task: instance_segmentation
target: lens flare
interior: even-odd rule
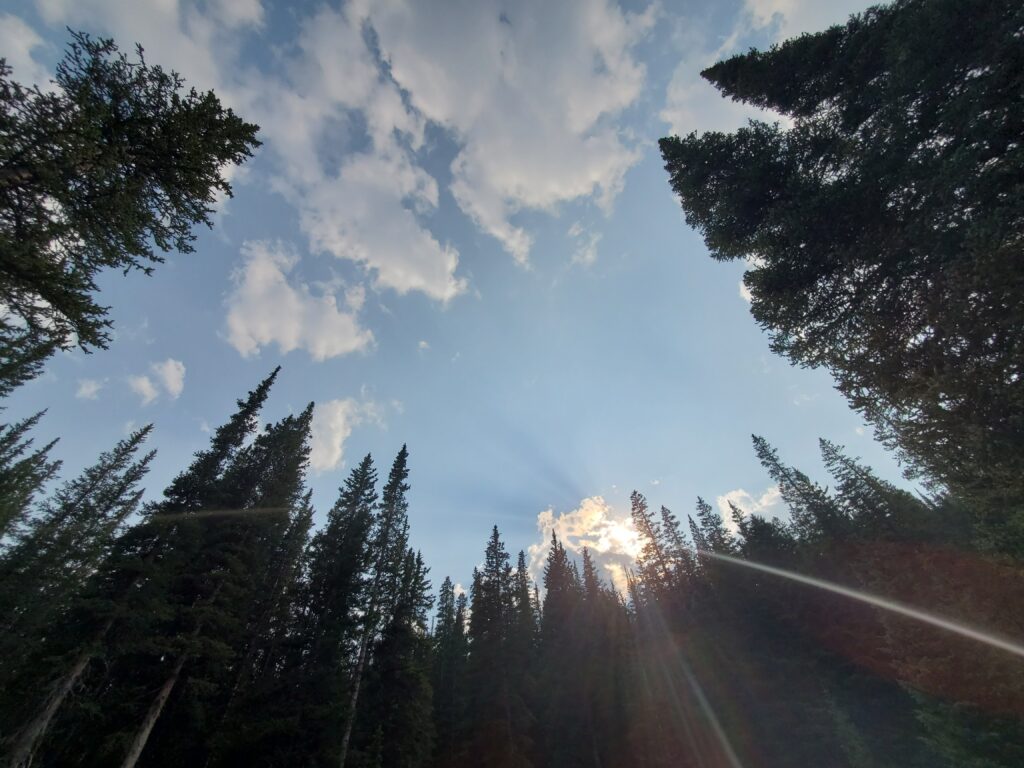
[[[705,550],[698,550],[701,556],[750,569],[813,587],[862,602],[933,626],[1024,658],[1024,645],[1014,641],[895,601],[821,579],[804,575],[791,571]]]

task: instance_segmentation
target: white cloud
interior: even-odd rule
[[[730,502],[748,515],[756,514],[767,519],[774,517],[784,517],[787,513],[783,503],[780,490],[777,485],[773,485],[763,491],[760,495],[756,497],[743,489],[735,489],[717,497],[716,502],[719,513],[722,517],[726,528],[735,533],[738,528],[732,518],[732,513],[729,506]]]
[[[25,22],[20,18],[11,14],[1,14],[0,19],[0,54],[12,69],[11,79],[26,86],[38,85],[43,91],[52,89],[50,82],[51,75],[47,69],[34,58],[33,51],[44,46],[42,38]]]
[[[81,399],[96,400],[100,391],[104,386],[104,382],[99,380],[91,379],[79,379],[78,386],[75,397]]]
[[[185,365],[180,361],[169,358],[164,361],[151,364],[151,370],[167,394],[173,399],[177,399],[183,391],[186,372]]]
[[[364,36],[365,12],[352,4],[339,11],[324,8],[305,22],[296,45],[299,54],[284,65],[285,76],[277,81],[261,76],[248,87],[252,108],[269,144],[280,160],[275,186],[299,211],[300,225],[313,251],[360,263],[373,278],[374,287],[405,293],[415,290],[446,303],[466,289],[466,280],[455,276],[460,256],[456,249],[435,239],[422,221],[437,208],[439,196],[436,180],[415,163],[413,152],[422,145],[425,127],[424,117],[407,107],[396,84],[384,75]],[[345,135],[352,132],[353,115],[363,119],[367,145],[356,152],[346,151]]]
[[[417,346],[420,351],[426,351],[430,349],[430,344],[425,340],[420,340]]]
[[[594,264],[597,259],[597,247],[602,237],[599,233],[588,231],[577,221],[570,228],[567,234],[576,241],[576,248],[571,259],[572,263],[588,267]]]
[[[496,0],[464,2],[439,9],[436,5],[398,1],[371,4],[368,14],[393,77],[408,93],[413,105],[428,119],[448,129],[461,146],[452,164],[452,191],[460,207],[520,263],[528,262],[533,237],[511,219],[520,210],[555,211],[560,203],[589,198],[608,211],[624,182],[625,173],[640,157],[615,121],[621,112],[640,96],[646,69],[632,56],[632,48],[654,23],[654,4],[641,14],[624,13],[610,0],[567,0],[557,3],[528,0],[504,7]]]
[[[300,259],[294,250],[285,244],[258,241],[245,243],[242,248],[243,261],[232,277],[233,287],[226,301],[228,310],[226,321],[228,342],[245,357],[256,354],[265,346],[276,344],[283,355],[294,349],[303,349],[315,360],[319,361],[365,349],[373,342],[372,332],[360,326],[353,306],[340,309],[334,293],[326,292],[315,296],[308,285],[288,278]],[[351,289],[345,292],[345,299],[353,298],[358,306],[362,306],[363,292]]]
[[[629,514],[616,510],[601,495],[582,499],[577,509],[557,515],[551,508],[538,514],[537,525],[541,539],[529,547],[528,553],[531,575],[540,582],[544,565],[550,546],[553,531],[568,552],[580,555],[584,547],[588,548],[597,566],[604,569],[614,586],[621,591],[625,591],[625,569],[631,567],[642,546]]]
[[[128,384],[133,391],[140,396],[141,401],[141,405],[145,406],[150,404],[156,400],[159,394],[158,389],[149,376],[144,375],[128,376]]]
[[[344,444],[355,427],[367,422],[381,423],[380,407],[371,400],[357,400],[353,398],[346,398],[327,401],[316,405],[313,413],[310,464],[312,469],[317,472],[332,470],[340,466],[344,460]]]
[[[739,289],[739,296],[748,304],[752,302],[752,295],[749,289],[741,278],[738,285]]]
[[[264,10],[260,0],[214,0],[210,4],[211,10],[216,17],[229,28],[238,27],[261,27],[264,20]]]
[[[450,190],[460,208],[520,262],[526,264],[534,238],[515,217],[521,211],[556,212],[562,203],[587,200],[608,212],[641,151],[620,124],[623,111],[637,101],[647,75],[632,50],[654,23],[656,3],[640,14],[625,13],[611,0],[524,1],[504,10],[497,0],[438,5],[391,0],[354,0],[339,8],[321,7],[301,20],[297,37],[274,48],[259,69],[242,63],[242,48],[267,19],[259,0],[210,0],[201,6],[170,0],[36,0],[39,13],[48,24],[82,26],[114,36],[127,50],[136,40],[145,46],[149,60],[179,71],[197,88],[214,88],[223,101],[257,124],[274,172],[270,185],[294,206],[310,250],[361,264],[375,289],[421,293],[444,304],[467,290],[467,280],[458,275],[459,252],[431,232],[431,218],[441,201],[437,181],[419,162],[428,123],[442,127],[457,144]],[[578,261],[594,259],[596,240],[579,250]],[[242,334],[241,342],[251,351],[262,343]]]

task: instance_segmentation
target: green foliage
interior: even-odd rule
[[[184,89],[181,77],[145,61],[140,47],[134,60],[123,54],[112,41],[74,32],[65,57],[57,66],[53,91],[12,82],[10,67],[0,61],[0,300],[7,310],[0,324],[0,394],[37,372],[39,363],[56,348],[105,348],[109,340],[108,309],[96,303],[97,277],[103,269],[150,271],[168,250],[191,252],[195,225],[209,225],[217,197],[232,194],[224,173],[227,166],[243,163],[260,143],[255,138],[258,129],[222,106],[215,93]]]
[[[53,441],[36,450],[32,450],[34,440],[27,435],[38,423],[44,412],[39,413],[13,424],[0,425],[0,537],[11,534],[18,526],[25,524],[32,502],[48,481],[55,477],[61,462],[49,460],[49,453],[57,441]]]
[[[985,504],[986,542],[1006,552],[1024,552],[1024,525],[1019,521],[1024,495],[1024,399],[1021,395],[1024,275],[1019,268],[1024,220],[1021,207],[1022,55],[1019,39],[1024,10],[1012,0],[900,0],[853,17],[847,25],[735,57],[708,68],[702,75],[731,98],[774,110],[792,119],[791,127],[755,122],[730,134],[710,133],[662,139],[661,152],[689,223],[701,231],[714,258],[750,260],[745,282],[752,295],[752,314],[771,335],[773,349],[800,365],[827,368],[852,405],[873,422],[880,438],[899,449],[917,471]]]

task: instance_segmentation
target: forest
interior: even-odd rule
[[[785,120],[661,139],[660,148],[672,193],[714,260],[745,260],[751,313],[777,353],[797,367],[821,368],[906,470],[906,484],[890,482],[834,441],[820,440],[823,478],[791,465],[767,437],[753,436],[751,450],[780,495],[787,514],[770,518],[732,504],[728,520],[704,498],[678,500],[633,491],[629,510],[641,550],[620,587],[584,548],[579,557],[552,534],[541,574],[532,573],[524,546],[507,544],[498,526],[479,531],[479,565],[470,573],[435,573],[411,542],[422,521],[412,500],[418,444],[352,462],[329,510],[313,509],[310,456],[315,403],[288,412],[271,397],[289,367],[274,367],[233,405],[221,402],[222,421],[160,494],[145,485],[159,437],[151,424],[135,428],[76,476],[62,475],[58,444],[36,438],[44,411],[0,425],[0,753],[6,766],[336,766],[352,768],[737,768],[759,766],[1006,768],[1024,765],[1024,353],[1024,6],[1009,0],[899,0],[852,16],[848,23],[722,60],[700,73],[727,98],[771,110]],[[0,62],[0,398],[30,385],[63,350],[103,352],[118,340],[97,286],[106,271],[159,273],[166,253],[192,250],[196,227],[218,225],[213,204],[233,191],[226,171],[259,151],[258,128],[178,76],[108,40],[74,32],[51,89],[21,85]]]

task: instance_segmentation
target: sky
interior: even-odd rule
[[[358,0],[322,3],[263,0],[34,0],[0,11],[0,49],[20,83],[46,83],[68,40],[67,28],[113,37],[125,50],[140,42],[148,62],[179,71],[191,86],[212,90],[242,117],[261,126],[257,157],[230,173],[235,196],[218,204],[213,229],[199,231],[194,254],[170,254],[153,276],[108,274],[101,281],[100,303],[110,305],[116,333],[108,351],[62,353],[8,401],[8,419],[48,408],[37,439],[61,438],[55,452],[70,477],[132,429],[152,422],[158,455],[146,484],[153,499],[233,410],[234,402],[279,364],[283,368],[263,414],[272,421],[316,401],[310,480],[321,521],[347,471],[369,451],[383,478],[403,442],[410,447],[412,544],[422,550],[437,585],[447,575],[466,585],[495,523],[512,554],[523,548],[538,574],[553,529],[574,553],[587,545],[613,580],[637,548],[627,515],[633,488],[682,516],[691,512],[698,495],[723,508],[729,499],[751,512],[785,516],[777,493],[752,452],[750,435],[764,435],[786,460],[824,483],[817,438],[829,438],[894,480],[901,470],[820,371],[798,369],[770,352],[768,338],[753,321],[741,281],[744,264],[714,262],[672,195],[656,146],[660,136],[740,127],[748,118],[777,120],[721,98],[698,71],[725,56],[838,23],[869,5],[855,0],[747,0],[687,2],[584,0]]]

